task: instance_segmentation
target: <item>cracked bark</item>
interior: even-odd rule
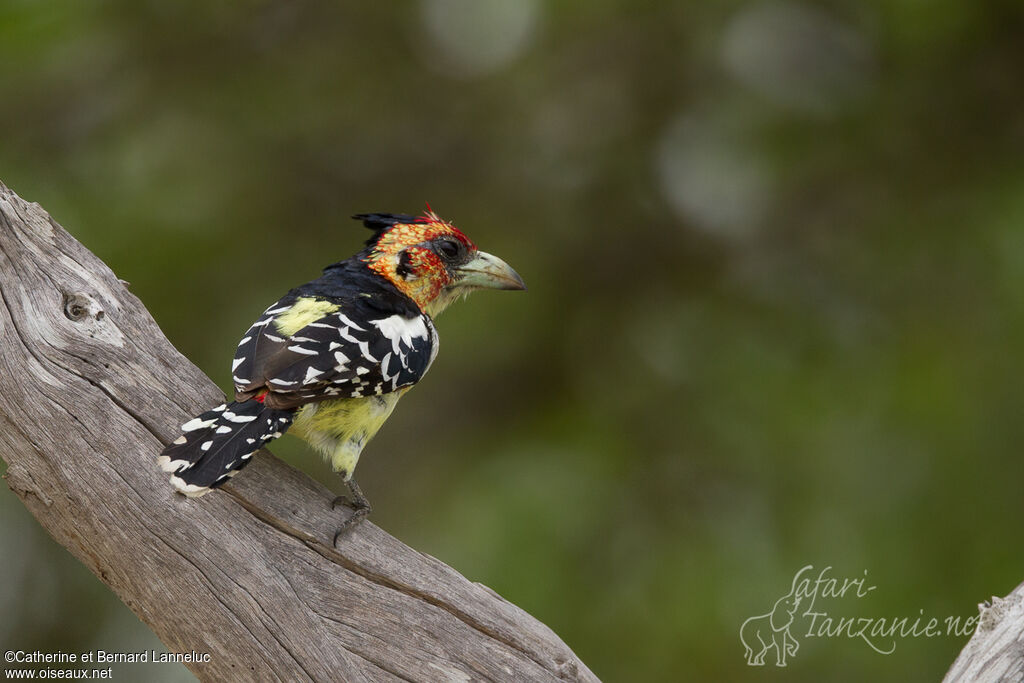
[[[202,680],[396,680],[597,681],[596,677],[551,630],[483,585],[471,582],[438,560],[407,547],[370,523],[363,523],[333,549],[332,535],[347,511],[329,509],[333,493],[264,451],[242,474],[219,491],[193,501],[174,494],[155,457],[186,419],[223,400],[216,386],[172,347],[144,307],[102,262],[55,223],[39,205],[25,202],[0,182],[0,453],[8,464],[7,482],[45,529],[102,580],[158,635],[172,653],[211,653],[211,662],[187,665]]]
[[[979,605],[979,619],[977,629],[944,678],[944,683],[1024,681],[1024,582],[1004,598],[994,598]]]

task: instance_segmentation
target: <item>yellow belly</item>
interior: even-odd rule
[[[362,450],[391,414],[400,397],[407,391],[407,387],[394,392],[372,397],[334,399],[306,405],[300,408],[290,431],[304,439],[330,462],[333,469],[347,480],[351,479]]]

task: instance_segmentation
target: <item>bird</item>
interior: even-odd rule
[[[479,289],[526,290],[522,277],[502,259],[480,250],[461,230],[439,216],[428,206],[423,214],[364,213],[352,216],[373,232],[361,251],[324,268],[320,277],[292,289],[263,312],[240,339],[232,364],[234,398],[198,415],[181,426],[182,433],[157,458],[175,490],[189,497],[202,496],[239,473],[261,447],[288,431],[302,438],[324,457],[347,486],[351,499],[340,495],[332,501],[332,509],[343,503],[354,510],[334,535],[334,541],[368,515],[372,507],[352,476],[365,446],[391,414],[400,398],[425,375],[438,353],[439,339],[433,320],[455,300]]]

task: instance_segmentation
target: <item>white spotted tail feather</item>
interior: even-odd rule
[[[176,489],[187,496],[198,497],[223,483],[250,462],[256,451],[270,441],[281,436],[293,422],[294,410],[268,408],[255,399],[221,405],[194,418],[182,426],[183,434],[164,450],[158,458],[158,463],[165,472],[172,473],[170,481]]]

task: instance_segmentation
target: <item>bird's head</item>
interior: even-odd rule
[[[469,238],[451,224],[440,218],[428,208],[428,212],[421,216],[398,214],[359,214],[353,217],[375,232],[360,255],[367,267],[387,279],[431,316],[436,316],[458,297],[477,289],[525,290],[526,286],[520,276],[500,258],[479,250]]]

